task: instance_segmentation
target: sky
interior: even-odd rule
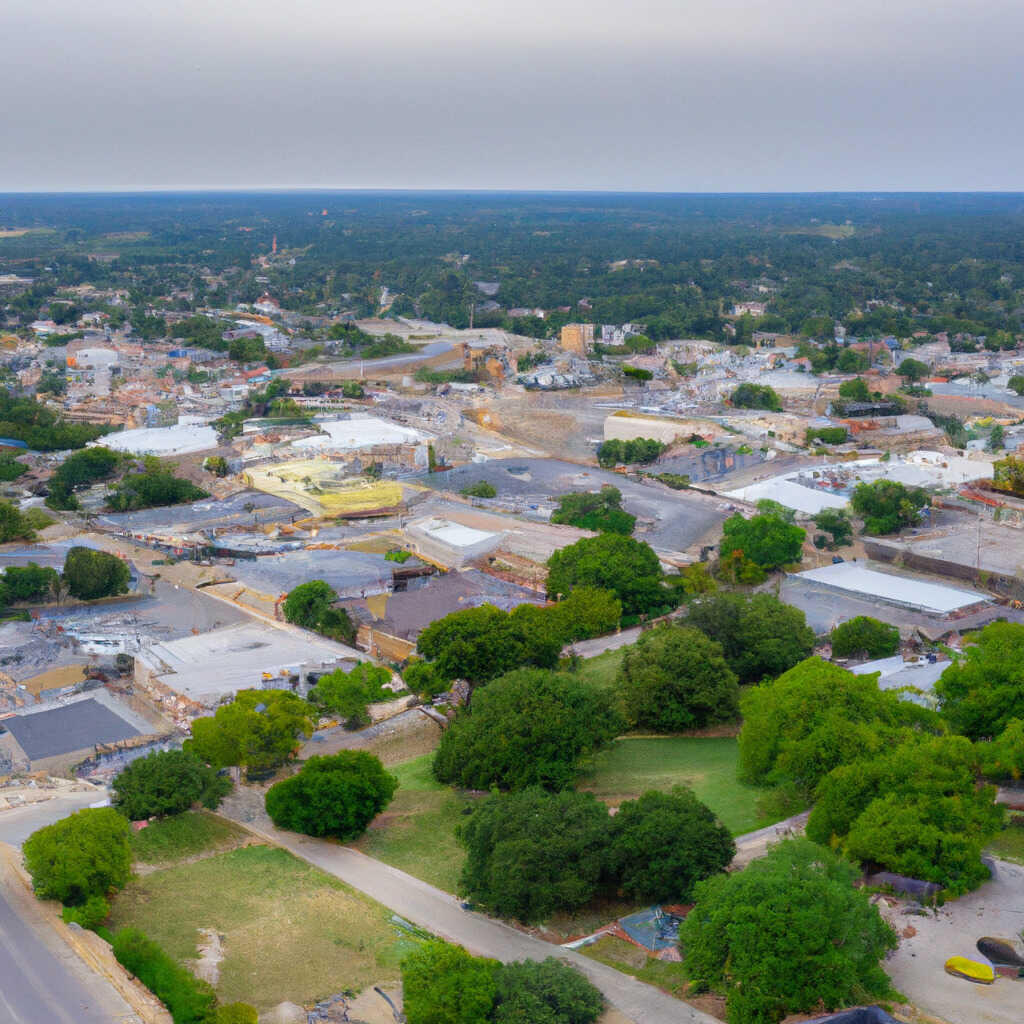
[[[4,95],[0,101],[0,191],[260,187],[572,189],[673,191],[1024,190],[1024,87],[1019,42],[1024,35],[1024,3],[1015,0],[494,0],[33,0],[2,5]]]

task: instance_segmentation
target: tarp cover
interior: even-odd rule
[[[1024,967],[1024,958],[1018,953],[1010,940],[990,937],[983,937],[977,941],[977,949],[991,962],[998,965],[1016,967]]]
[[[888,885],[897,893],[912,896],[922,902],[931,902],[941,890],[941,885],[888,872],[877,872],[867,877],[866,881],[869,886],[877,886]]]
[[[826,1022],[830,1024],[899,1024],[894,1018],[877,1006],[871,1006],[846,1010],[807,1022],[807,1024],[822,1024]]]

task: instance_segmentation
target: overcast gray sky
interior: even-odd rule
[[[0,103],[0,190],[269,186],[433,188],[573,188],[674,191],[1024,189],[1024,85],[1020,41],[1024,36],[1024,2],[1015,0],[433,0],[5,0],[0,5],[4,90]]]

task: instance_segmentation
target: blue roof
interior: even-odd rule
[[[28,446],[26,442],[20,440],[0,437],[0,447],[13,447],[27,450]]]

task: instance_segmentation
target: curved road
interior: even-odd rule
[[[559,946],[537,939],[481,914],[462,910],[456,897],[399,870],[349,848],[325,841],[271,828],[257,829],[250,823],[243,823],[248,829],[352,886],[411,922],[476,954],[506,961],[555,957],[572,963],[601,990],[608,1002],[632,1020],[646,1024],[720,1024],[715,1018],[621,972]]]

